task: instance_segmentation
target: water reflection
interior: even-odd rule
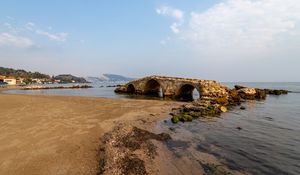
[[[134,94],[134,89],[132,89],[132,93],[124,94],[119,94],[114,92],[116,84],[108,84],[104,83],[106,84],[89,84],[94,87],[93,88],[81,89],[54,89],[32,90],[9,90],[4,92],[8,93],[19,94],[40,95],[52,95],[73,96],[83,96],[94,97],[115,98],[120,98],[139,99],[143,99],[162,100],[175,100],[163,96],[163,92],[161,87],[157,87],[157,91],[150,93],[146,95],[140,95]],[[199,95],[198,91],[194,88],[193,95],[193,99],[198,99]],[[72,86],[69,84],[67,85],[63,84],[60,86]],[[45,85],[48,86],[58,86],[57,84],[55,85]]]
[[[200,120],[195,120],[190,123],[182,123],[174,125],[170,122],[162,122],[161,126],[167,133],[170,127],[174,127],[177,132],[171,137],[184,142],[189,142],[193,145],[197,145],[195,150],[207,152],[218,157],[226,163],[230,168],[240,170],[245,170],[254,174],[262,174],[266,175],[273,174],[281,174],[300,175],[300,128],[300,94],[290,94],[279,97],[270,96],[264,101],[244,103],[246,110],[242,111],[237,108],[227,113],[222,114],[221,118],[216,118],[212,121]],[[182,154],[189,155],[192,149],[180,149],[180,146],[175,149]],[[170,149],[174,150],[171,144]],[[239,126],[241,129],[237,129]]]

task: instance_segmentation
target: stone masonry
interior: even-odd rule
[[[187,78],[170,77],[162,76],[156,76],[154,75],[131,81],[126,84],[119,87],[114,92],[123,93],[129,93],[146,95],[162,93],[162,97],[168,97],[176,99],[185,99],[192,98],[192,94],[194,89],[195,89],[199,92],[200,98],[218,98],[227,97],[228,95],[229,88],[213,80],[203,80]]]

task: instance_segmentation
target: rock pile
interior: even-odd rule
[[[172,123],[178,123],[179,121],[183,122],[187,122],[191,121],[195,118],[204,117],[214,117],[218,116],[223,112],[227,112],[228,109],[234,106],[238,106],[239,105],[247,100],[262,100],[266,99],[267,94],[276,95],[286,94],[289,92],[285,90],[275,90],[267,89],[251,88],[237,85],[232,89],[228,89],[228,95],[223,97],[215,98],[201,98],[190,103],[184,105],[180,108],[175,110],[171,113],[172,117]],[[241,109],[246,109],[242,105]]]
[[[44,89],[42,90],[47,89],[72,89],[87,88],[93,88],[93,86],[85,85],[74,85],[72,86],[30,86],[20,89],[23,90],[40,90]]]

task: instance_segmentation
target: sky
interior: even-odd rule
[[[300,81],[300,0],[294,0],[171,0],[130,0],[126,1],[116,0],[103,1],[93,0],[45,0],[41,1],[31,0],[22,1],[16,0],[2,0],[0,7],[0,66],[36,71],[53,75],[68,73],[79,76],[100,76],[104,73],[114,73],[136,78],[151,75],[161,75],[185,77],[223,81],[253,81],[282,82]]]

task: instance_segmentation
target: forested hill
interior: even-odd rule
[[[64,74],[55,76],[51,76],[46,74],[44,74],[37,72],[33,72],[27,71],[20,69],[16,69],[0,67],[0,76],[12,77],[17,78],[21,78],[25,79],[26,84],[34,83],[36,81],[32,79],[43,79],[41,80],[42,84],[44,82],[50,83],[49,82],[55,83],[53,82],[60,83],[89,83],[85,79],[81,77],[77,77],[70,74]]]
[[[54,78],[55,80],[59,80],[61,84],[62,83],[88,83],[88,82],[85,78],[79,77],[74,76],[69,74],[63,74],[61,75],[55,76]]]
[[[8,77],[23,78],[32,78],[30,79],[34,78],[45,79],[50,79],[51,77],[49,75],[40,73],[38,72],[33,72],[27,71],[20,69],[16,69],[0,67],[0,75]]]

